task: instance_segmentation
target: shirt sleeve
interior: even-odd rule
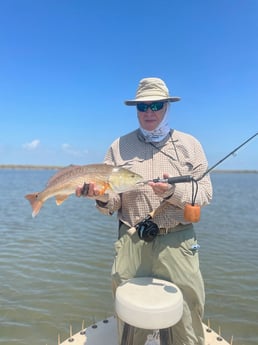
[[[106,202],[104,202],[96,200],[96,207],[102,214],[109,215],[113,215],[113,213],[117,211],[121,206],[121,204],[120,195],[115,193],[112,193],[108,194],[108,201]]]

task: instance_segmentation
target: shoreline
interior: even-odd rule
[[[15,164],[11,164],[1,165],[0,163],[0,169],[20,170],[57,170],[62,168],[65,166],[61,166],[41,165],[25,165]]]
[[[58,170],[64,168],[64,166],[60,166],[36,165],[32,165],[12,164],[0,164],[0,170],[5,170],[9,169],[10,170]],[[210,172],[213,173],[252,173],[257,174],[258,172],[258,170],[235,169],[230,169],[226,170],[222,169],[218,169]]]

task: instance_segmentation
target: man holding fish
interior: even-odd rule
[[[135,188],[120,193],[110,189],[104,191],[93,181],[87,184],[87,188],[81,186],[76,189],[76,196],[85,195],[96,200],[96,206],[101,213],[111,215],[116,211],[119,219],[119,238],[115,245],[116,255],[112,270],[112,274],[114,293],[117,286],[122,282],[133,277],[150,276],[171,281],[181,289],[184,299],[184,307],[182,319],[172,328],[174,345],[204,345],[204,337],[202,323],[205,297],[202,276],[199,268],[198,247],[196,236],[192,223],[184,218],[184,206],[192,202],[192,183],[169,184],[164,182],[153,182],[152,180],[158,177],[166,178],[176,176],[190,175],[197,180],[201,176],[207,171],[208,163],[201,145],[193,136],[170,128],[168,122],[168,116],[171,102],[180,101],[179,97],[170,96],[169,91],[164,81],[158,78],[144,78],[140,82],[134,99],[125,101],[127,106],[136,106],[139,128],[115,140],[106,153],[104,163],[112,166],[121,167],[143,177],[143,184],[140,178],[136,183]],[[155,236],[150,241],[140,237],[137,232],[130,234],[129,229],[138,225],[147,215],[153,213],[153,222],[158,230]],[[212,197],[212,185],[208,174],[198,181],[198,190],[195,201],[200,207],[208,204]],[[144,344],[150,331],[142,330],[136,330],[134,338],[134,345]],[[160,212],[154,212],[159,208]]]

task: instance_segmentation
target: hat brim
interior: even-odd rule
[[[139,103],[153,101],[173,102],[179,101],[182,99],[179,97],[169,97],[165,98],[155,97],[151,96],[153,97],[144,97],[132,100],[126,100],[124,103],[129,106],[133,106]]]

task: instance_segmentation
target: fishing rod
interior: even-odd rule
[[[192,182],[192,202],[184,206],[184,220],[192,222],[198,222],[200,219],[200,206],[195,203],[196,198],[198,190],[198,182],[201,180],[216,167],[223,162],[229,157],[234,154],[242,147],[257,136],[258,132],[257,132],[242,143],[237,147],[216,163],[211,167],[206,170],[200,177],[196,179],[190,175],[186,175],[166,178],[158,178],[141,182],[142,183],[146,184],[149,182],[154,182],[156,183],[161,182],[170,184],[183,183]],[[139,223],[137,226],[141,225],[145,225],[145,222],[152,218],[157,211],[160,211],[161,207],[163,207],[163,204],[161,204],[160,207],[147,216],[147,217],[144,221]]]
[[[256,133],[246,140],[233,150],[220,160],[211,167],[206,170],[199,178],[195,179],[190,175],[186,175],[173,177],[165,178],[158,178],[142,182],[144,183],[153,182],[158,183],[156,182],[170,183],[168,184],[182,183],[194,181],[197,182],[201,180],[202,179],[215,168],[223,162],[230,156],[235,154],[239,149],[245,145],[250,141],[255,138],[258,134],[258,132],[256,132]]]
[[[232,151],[223,158],[216,163],[210,168],[199,178],[195,181],[199,181],[200,180],[215,168],[229,157],[232,155],[234,155],[239,149],[245,145],[254,138],[258,135],[258,132],[257,132],[249,138]]]

